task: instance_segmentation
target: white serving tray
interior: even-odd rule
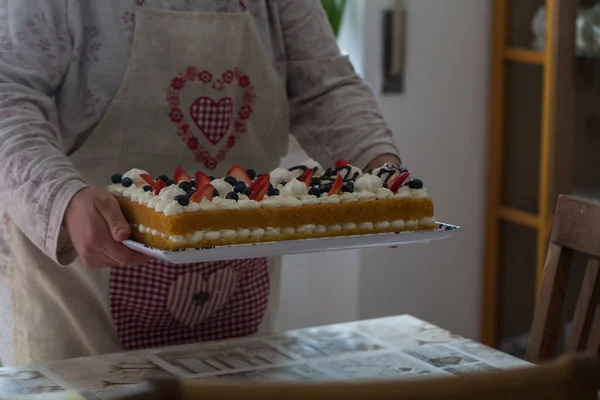
[[[388,247],[419,243],[427,243],[448,238],[458,232],[460,227],[438,222],[438,229],[426,231],[408,231],[404,232],[334,237],[296,240],[250,244],[217,246],[208,248],[188,249],[176,251],[169,251],[154,249],[133,241],[127,241],[123,243],[129,248],[154,258],[166,261],[173,264],[182,264],[213,261],[243,259],[275,256],[333,251],[367,248]]]

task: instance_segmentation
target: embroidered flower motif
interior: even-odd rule
[[[197,148],[199,144],[199,140],[194,136],[192,136],[187,139],[187,144],[189,149],[192,150],[196,149]]]
[[[243,99],[244,104],[248,104],[253,103],[256,98],[256,94],[253,92],[249,91],[244,94]]]
[[[241,133],[245,133],[247,130],[246,126],[246,122],[241,120],[236,120],[238,121],[235,121],[234,125],[237,131]]]
[[[178,97],[176,96],[168,96],[167,99],[168,103],[171,108],[175,108],[179,107],[180,103],[180,101]]]
[[[185,87],[186,82],[185,78],[179,76],[174,78],[173,78],[171,86],[174,90],[180,90]]]
[[[189,67],[188,68],[186,74],[188,78],[188,79],[192,81],[195,80],[198,75],[198,71],[196,67],[192,66],[191,66]]]
[[[239,78],[238,82],[241,87],[244,88],[248,87],[250,84],[250,78],[246,75],[244,75]]]
[[[205,161],[205,165],[209,170],[213,170],[215,169],[217,165],[217,161],[213,159],[209,159]]]
[[[213,78],[213,76],[211,72],[204,70],[206,71],[202,71],[199,75],[199,78],[202,82],[207,83],[211,82]]]
[[[233,135],[232,135],[228,138],[227,145],[227,146],[231,148],[235,146],[236,142],[236,137]]]
[[[176,108],[175,108],[171,110],[170,115],[169,113],[172,122],[179,123],[183,120],[183,114],[180,109]]]
[[[252,113],[252,109],[250,106],[244,105],[246,106],[241,107],[239,112],[238,114],[243,120],[247,120],[250,116]]]
[[[234,74],[233,71],[226,71],[228,72],[224,73],[222,77],[224,82],[229,84],[233,82],[234,78]]]
[[[218,79],[213,83],[212,88],[218,91],[222,91],[224,88],[224,84],[222,80],[220,79]]]

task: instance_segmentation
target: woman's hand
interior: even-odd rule
[[[401,160],[395,155],[391,154],[384,154],[377,157],[369,163],[365,171],[368,171],[382,166],[387,163],[388,164],[393,165],[397,164],[401,164]]]
[[[140,265],[145,264],[150,258],[127,248],[121,243],[129,237],[131,232],[129,225],[125,219],[115,198],[101,189],[93,187],[88,187],[77,193],[71,201],[66,211],[65,220],[66,227],[72,242],[79,255],[86,266],[91,268]]]

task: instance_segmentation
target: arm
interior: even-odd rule
[[[6,210],[13,221],[29,239],[49,257],[62,264],[71,264],[77,254],[68,236],[79,239],[86,235],[86,228],[75,223],[87,223],[98,230],[97,221],[86,219],[84,214],[76,213],[70,222],[64,218],[67,211],[90,191],[66,155],[62,143],[54,97],[69,66],[72,56],[71,40],[67,18],[67,0],[49,0],[36,2],[36,8],[24,0],[3,1],[0,6],[0,206]],[[88,250],[74,243],[82,258],[88,257]],[[108,206],[112,214],[116,212],[113,204]],[[68,231],[76,230],[77,234],[68,235]],[[102,221],[103,229],[107,231],[107,225]],[[97,199],[89,203],[93,208]]]
[[[377,167],[387,162],[393,164],[399,162],[398,150],[393,142],[393,135],[383,118],[370,89],[366,84],[355,72],[347,57],[342,56],[328,20],[318,0],[279,0],[279,10],[288,62],[288,92],[290,107],[292,132],[304,148],[316,159],[322,163],[331,165],[338,158],[347,159],[357,166],[371,168]]]

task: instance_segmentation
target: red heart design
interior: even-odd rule
[[[234,103],[232,98],[228,97],[224,98],[217,102],[211,98],[207,97],[200,97],[190,106],[190,114],[198,127],[209,141],[214,145],[220,142],[221,140],[230,129],[233,112]]]
[[[177,133],[195,155],[196,161],[204,164],[207,169],[214,170],[219,162],[225,160],[230,151],[237,143],[241,135],[247,131],[247,124],[253,112],[253,106],[256,96],[250,77],[246,75],[237,67],[227,71],[220,76],[214,76],[210,71],[204,70],[192,66],[187,68],[186,72],[179,74],[172,79],[166,98],[170,109],[169,117],[177,128]],[[225,97],[216,102],[211,96],[203,96],[196,99],[190,106],[190,114],[197,127],[213,146],[223,142],[216,155],[211,154],[202,144],[198,137],[193,134],[192,127],[184,120],[186,119],[181,109],[180,93],[190,81],[196,81],[200,84],[208,86],[217,93],[221,92],[228,87],[235,87],[242,91],[240,108],[234,111],[234,101],[232,97]],[[228,136],[226,141],[221,140],[226,136]]]

